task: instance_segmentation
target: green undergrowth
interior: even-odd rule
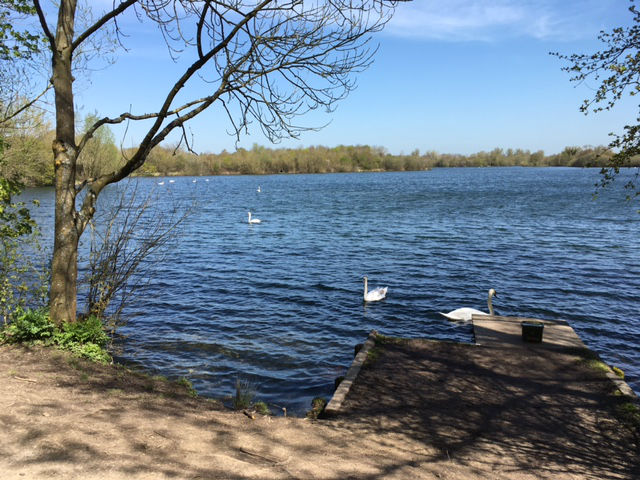
[[[236,384],[236,389],[235,394],[232,399],[232,405],[234,410],[249,410],[265,416],[271,415],[272,413],[268,405],[262,401],[254,401],[256,394],[255,386],[249,381],[244,379],[237,379]]]
[[[69,351],[75,355],[99,363],[108,363],[112,360],[106,348],[109,338],[105,332],[100,318],[92,316],[84,320],[72,323],[64,323],[59,327],[52,323],[46,309],[30,310],[19,309],[14,315],[11,322],[4,326],[0,332],[0,343],[45,345],[54,346],[62,350]]]
[[[185,377],[182,377],[177,380],[178,384],[183,386],[191,397],[195,398],[199,395],[193,386],[193,385],[191,381]]]
[[[584,365],[594,370],[600,371],[606,374],[612,372],[619,378],[623,380],[625,379],[625,374],[623,370],[613,365],[609,365],[602,361],[600,357],[594,352],[590,351],[586,351],[581,353],[578,361]]]
[[[312,400],[311,405],[312,406],[311,410],[306,413],[306,417],[310,419],[315,420],[321,417],[328,403],[326,399],[322,397],[316,397]]]

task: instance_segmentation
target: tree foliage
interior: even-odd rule
[[[9,120],[0,123],[0,142],[3,148],[0,149],[0,177],[14,180],[27,186],[42,185],[51,185],[53,180],[53,166],[50,161],[50,153],[51,143],[54,136],[50,126],[41,110],[33,108],[23,111]]]
[[[118,149],[115,143],[115,137],[107,125],[103,125],[95,131],[91,137],[86,143],[78,158],[78,180],[89,180],[117,169],[122,158]],[[84,121],[84,127],[80,134],[83,135],[99,120],[97,113],[86,115]]]
[[[640,93],[640,12],[635,4],[635,0],[630,0],[629,12],[633,15],[631,26],[618,27],[609,32],[601,31],[598,38],[604,45],[603,49],[594,53],[565,55],[557,53],[552,53],[569,64],[562,69],[571,74],[571,81],[579,83],[592,79],[599,84],[592,98],[585,100],[580,108],[583,113],[610,110],[627,95],[632,97]],[[635,124],[626,125],[622,134],[611,133],[613,139],[608,146],[616,152],[602,170],[602,177],[599,186],[604,188],[614,180],[622,167],[637,165],[637,159],[640,154],[640,114]],[[629,191],[629,199],[640,194],[637,188],[636,178],[628,182],[625,186]]]
[[[41,53],[45,45],[43,36],[36,32],[33,26],[36,16],[36,9],[32,1],[26,0],[0,0],[0,127],[17,116],[25,112],[37,103],[50,88],[43,72],[48,72],[48,68],[42,68],[42,62]]]
[[[236,152],[206,153],[197,155],[182,149],[159,147],[154,150],[139,173],[143,175],[160,175],[164,176],[185,175],[266,174],[293,173],[330,173],[376,171],[408,171],[444,167],[532,166],[602,167],[607,163],[613,152],[604,147],[568,147],[558,154],[547,155],[542,151],[497,148],[468,155],[440,153],[433,151],[394,155],[387,152],[384,148],[364,145],[329,147],[320,146],[291,149],[273,149],[255,145],[250,150],[239,148]]]
[[[38,264],[36,255],[39,251],[37,226],[24,202],[15,202],[12,198],[20,193],[21,185],[17,182],[0,177],[0,314],[5,324],[12,314],[29,303],[33,306],[37,306],[42,303],[46,292],[46,268]],[[27,247],[32,247],[30,252]]]
[[[36,15],[36,10],[32,2],[28,0],[0,0],[0,61],[8,61],[18,58],[30,58],[41,50],[42,42],[42,37],[26,29],[20,29],[16,28],[16,21],[22,18]]]

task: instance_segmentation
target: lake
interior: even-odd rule
[[[138,180],[138,194],[152,191],[160,212],[193,209],[162,256],[150,259],[144,282],[123,313],[129,322],[120,332],[126,335],[119,360],[174,378],[187,377],[201,395],[220,397],[233,395],[237,379],[251,384],[258,399],[270,404],[273,410],[304,414],[314,396],[331,397],[335,378],[345,373],[352,360],[354,344],[363,342],[371,328],[387,335],[472,342],[472,327],[450,322],[437,313],[464,306],[485,310],[488,288],[499,291],[493,302],[496,314],[567,320],[590,348],[598,352],[605,361],[623,369],[631,386],[640,392],[640,366],[638,297],[640,292],[640,215],[624,200],[619,188],[592,199],[598,169],[540,168],[445,168],[422,172],[216,177],[143,178]],[[51,243],[53,189],[27,189],[26,196],[39,198],[43,204],[33,215],[42,223],[45,237]],[[363,305],[363,276],[368,275],[370,287],[389,286],[385,301]],[[251,226],[247,221],[248,210],[263,222]],[[100,199],[107,201],[118,189],[114,188]]]

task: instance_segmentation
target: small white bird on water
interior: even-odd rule
[[[368,292],[368,280],[367,276],[364,276],[364,301],[367,302],[377,301],[381,300],[385,298],[387,293],[388,287],[379,287],[372,290]]]
[[[261,223],[261,220],[257,218],[252,218],[252,215],[250,211],[248,213],[248,223],[251,224],[257,224]]]
[[[262,187],[258,186],[257,191],[259,194],[261,192],[261,188]]]
[[[158,181],[158,185],[164,185],[165,182],[163,181],[159,182]]]
[[[447,313],[439,313],[450,320],[461,321],[472,321],[472,315],[489,315],[493,316],[494,312],[492,304],[492,297],[495,296],[497,297],[497,292],[493,288],[488,291],[488,303],[489,313],[484,312],[476,309],[470,308],[465,307],[456,309]]]

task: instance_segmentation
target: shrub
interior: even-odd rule
[[[314,420],[318,418],[323,412],[328,402],[327,402],[325,398],[320,397],[316,397],[311,401],[312,409],[307,412],[306,417]]]
[[[33,310],[26,310],[18,309],[14,316],[14,320],[6,327],[2,333],[2,340],[11,343],[17,343],[39,341],[47,341],[51,339],[55,331],[55,327],[50,321],[47,311],[43,309]]]
[[[110,362],[111,358],[107,351],[102,347],[93,343],[73,343],[61,348],[71,351],[75,355],[89,360],[94,362],[106,364]]]
[[[90,317],[83,321],[72,323],[64,323],[60,330],[51,322],[47,311],[43,309],[35,310],[23,310],[19,309],[14,316],[13,321],[0,332],[0,341],[11,343],[26,343],[43,342],[47,344],[53,344],[76,355],[96,362],[107,363],[112,359],[105,348],[109,339],[103,328],[102,321],[96,317]]]
[[[271,415],[271,412],[268,406],[265,402],[261,401],[254,403],[253,407],[256,412],[262,415]]]
[[[102,348],[106,347],[109,340],[108,336],[104,331],[103,325],[101,319],[95,316],[89,316],[86,320],[73,323],[66,323],[62,325],[62,330],[56,333],[55,342],[63,348],[76,344],[94,344]]]

